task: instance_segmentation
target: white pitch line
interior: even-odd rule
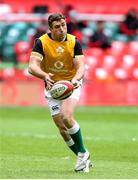
[[[62,136],[57,135],[53,135],[39,134],[23,133],[0,133],[0,136],[13,137],[18,137],[16,136],[21,137],[31,137],[41,139],[57,139],[61,137]],[[103,137],[105,138],[101,137],[96,137],[84,136],[84,140],[92,141],[90,140],[97,141],[116,141],[119,139],[117,138],[113,138],[115,139],[108,137]],[[134,142],[136,142],[138,139],[138,138],[134,137],[121,137],[122,140],[128,140]]]
[[[137,107],[134,109],[130,107],[128,111],[128,108],[122,107],[119,108],[119,107],[115,109],[113,108],[108,107],[110,108],[106,107],[98,108],[92,107],[94,108],[85,108],[81,107],[76,110],[79,112],[87,112],[85,113],[89,112],[94,113],[92,112],[97,113],[101,113],[106,114],[110,113],[109,114],[113,113],[122,114],[122,113],[129,114],[134,114],[132,115],[138,114],[138,108]]]

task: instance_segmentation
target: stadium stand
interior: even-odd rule
[[[63,7],[69,4],[74,7],[76,11],[72,11],[71,16],[72,17],[78,17],[72,21],[76,23],[72,31],[78,38],[81,42],[83,46],[84,53],[86,57],[86,71],[85,80],[88,84],[84,87],[84,91],[90,91],[87,89],[92,82],[111,83],[119,82],[123,82],[138,81],[138,35],[136,35],[131,39],[125,34],[120,33],[120,23],[122,23],[125,14],[131,6],[131,2],[127,0],[116,0],[116,4],[114,6],[111,1],[100,0],[100,1],[93,0],[93,2],[90,0],[85,0],[85,9],[83,3],[77,0],[75,4],[73,0],[68,0],[64,2],[54,1],[55,0],[47,1],[39,0],[39,5],[46,5],[48,13],[53,12],[63,11]],[[0,15],[0,60],[0,81],[19,80],[35,81],[37,79],[28,74],[27,67],[29,59],[29,55],[31,50],[32,44],[32,38],[35,34],[38,29],[39,29],[41,20],[47,18],[47,14],[42,15],[30,14],[35,6],[38,5],[38,0],[30,1],[25,1],[23,7],[20,0],[5,0],[5,2],[11,6],[13,12],[17,14]],[[103,50],[100,48],[88,48],[88,44],[90,36],[94,33],[97,28],[97,21],[104,20],[104,32],[111,41],[111,47],[107,49]],[[134,0],[135,6],[138,10],[138,5],[137,0]],[[70,17],[68,22],[72,24],[71,18]],[[100,86],[95,83],[95,88]]]
[[[32,11],[32,8],[36,5],[45,5],[49,6],[49,12],[57,12],[62,10],[63,6],[69,4],[73,6],[78,12],[85,13],[103,13],[118,14],[122,14],[126,13],[128,9],[132,6],[132,2],[129,0],[125,0],[119,1],[121,0],[116,0],[116,2],[115,3],[109,0],[98,0],[100,1],[95,0],[91,1],[92,0],[85,0],[85,8],[84,6],[84,2],[79,0],[75,0],[75,4],[73,0],[60,1],[54,0],[46,0],[48,1],[42,0],[24,1],[24,6],[22,6],[22,2],[19,0],[4,0],[4,2],[8,4],[12,7],[13,11],[14,12],[18,12],[22,11],[27,12],[27,13]],[[133,4],[138,10],[138,5],[137,0],[133,0]]]

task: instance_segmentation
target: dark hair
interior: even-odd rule
[[[53,14],[51,14],[48,18],[48,23],[49,27],[52,27],[52,23],[55,21],[61,21],[59,20],[64,19],[65,21],[66,18],[63,14],[57,13]]]

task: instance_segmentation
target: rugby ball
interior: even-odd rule
[[[60,81],[59,81],[54,84],[50,90],[50,93],[53,99],[62,100],[66,99],[67,98],[73,93],[74,87],[73,85],[70,81],[64,80]]]

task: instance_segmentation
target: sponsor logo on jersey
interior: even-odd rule
[[[54,67],[57,69],[62,69],[64,65],[63,62],[59,61],[57,61],[54,63]]]

